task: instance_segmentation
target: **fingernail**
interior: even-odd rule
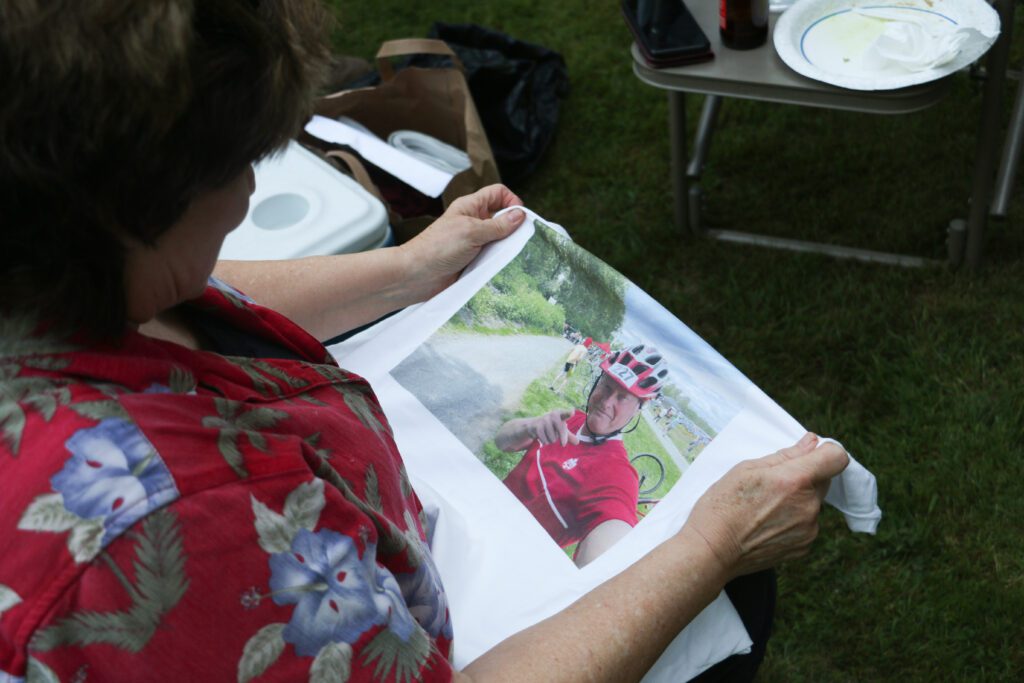
[[[815,434],[808,432],[801,439],[798,443],[799,446],[805,447],[810,445],[816,441],[817,437]]]
[[[506,220],[510,225],[517,225],[521,223],[525,218],[525,212],[519,209],[515,209],[505,214]]]

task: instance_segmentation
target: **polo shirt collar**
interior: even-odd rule
[[[575,435],[579,439],[581,443],[594,443],[597,441],[592,437],[581,434],[585,425],[585,419],[584,423],[580,426]],[[623,441],[623,434],[620,432],[615,435],[602,440],[602,442],[613,441]]]

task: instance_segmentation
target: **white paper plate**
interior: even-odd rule
[[[895,64],[880,67],[876,64],[870,66],[859,58],[885,28],[883,22],[851,12],[853,8],[870,9],[883,8],[936,22],[974,28],[996,37],[999,30],[999,17],[995,10],[983,0],[798,0],[778,19],[773,36],[775,48],[781,59],[796,72],[813,79],[842,87],[859,90],[886,90],[900,88],[936,80],[967,66],[983,55],[995,41],[995,37],[968,43],[953,60],[938,67],[922,71],[909,71]]]

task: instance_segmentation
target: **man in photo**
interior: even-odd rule
[[[507,452],[526,451],[525,455],[506,477],[504,483],[529,510],[561,548],[578,543],[573,560],[582,567],[603,553],[636,525],[639,479],[623,443],[623,433],[636,428],[644,404],[658,395],[668,376],[668,369],[662,355],[650,345],[639,344],[608,356],[601,364],[602,373],[590,391],[585,412],[572,409],[553,410],[539,417],[514,419],[503,424],[494,438],[497,447]]]

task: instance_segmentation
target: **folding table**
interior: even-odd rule
[[[902,114],[927,108],[938,102],[949,92],[952,76],[916,86],[888,91],[860,91],[840,88],[803,77],[790,69],[776,54],[771,38],[777,15],[771,14],[769,39],[764,46],[743,52],[723,47],[718,35],[718,2],[692,0],[686,4],[709,39],[716,56],[709,62],[658,70],[647,65],[635,43],[632,47],[633,69],[640,81],[669,92],[671,175],[676,225],[684,232],[729,241],[890,264],[916,266],[934,262],[926,258],[721,229],[710,229],[702,225],[700,213],[700,188],[694,181],[698,181],[706,158],[722,98],[729,97],[878,114]],[[995,0],[1002,27],[1001,35],[989,52],[981,118],[978,133],[968,220],[951,220],[948,243],[950,263],[957,265],[964,260],[974,269],[981,261],[1001,129],[1001,99],[1003,94],[1013,20],[1014,0]],[[693,158],[687,156],[685,93],[706,95],[695,138]]]

